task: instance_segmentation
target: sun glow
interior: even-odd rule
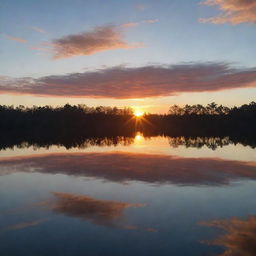
[[[135,137],[135,141],[137,142],[141,141],[143,137],[139,134],[138,133]]]
[[[144,141],[144,137],[142,133],[138,132],[137,132],[134,138],[134,145],[135,147],[140,146],[141,147]]]
[[[144,112],[140,110],[135,110],[134,113],[135,116],[138,117],[142,117],[144,114]]]

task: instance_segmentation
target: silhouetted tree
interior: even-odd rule
[[[205,106],[199,104],[193,105],[186,105],[182,107],[175,105],[171,106],[167,115],[147,114],[140,119],[136,119],[131,108],[123,108],[99,106],[100,107],[89,107],[83,104],[75,106],[68,104],[62,107],[54,107],[48,106],[38,107],[34,106],[30,108],[22,106],[0,106],[0,147],[4,145],[22,144],[26,142],[50,145],[51,143],[56,144],[65,144],[65,145],[82,144],[85,138],[94,137],[110,137],[125,136],[132,137],[138,131],[143,132],[145,136],[162,135],[176,137],[184,136],[187,137],[229,137],[234,141],[253,146],[255,146],[256,136],[255,132],[256,128],[256,103],[254,102],[237,107],[230,108],[217,104],[213,102]]]

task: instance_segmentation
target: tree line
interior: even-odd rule
[[[239,107],[234,107],[230,108],[226,106],[215,104],[217,103],[213,102],[205,106],[204,106],[200,104],[190,105],[186,104],[184,107],[176,105],[172,105],[169,109],[169,115],[179,115],[177,116],[186,115],[233,115],[245,113],[246,115],[251,114],[251,115],[255,115],[256,107],[256,102],[252,102],[249,104],[245,104]]]
[[[105,106],[93,107],[89,107],[85,105],[80,105],[74,106],[67,104],[62,107],[41,106],[28,107],[20,106],[16,107],[10,106],[0,106],[0,141],[7,143],[10,141],[20,143],[28,141],[35,141],[39,144],[49,143],[58,144],[64,141],[67,145],[75,140],[78,144],[88,137],[110,137],[123,136],[132,137],[137,131],[141,132],[146,136],[162,135],[167,136],[183,136],[220,137],[227,136],[235,138],[235,142],[241,140],[245,143],[254,144],[256,140],[255,129],[256,131],[256,103],[252,102],[238,107],[229,108],[215,103],[211,103],[205,106],[199,104],[195,105],[186,105],[182,107],[175,105],[171,106],[168,114],[146,114],[140,118],[134,117],[132,108],[103,107]]]

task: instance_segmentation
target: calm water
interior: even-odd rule
[[[204,255],[256,255],[256,149],[239,144],[234,145],[226,138],[191,139],[162,137],[144,138],[142,134],[137,134],[135,138],[99,139],[88,140],[79,148],[69,148],[53,146],[46,148],[37,148],[25,145],[0,151],[0,255],[7,256],[41,256],[120,255],[182,255],[197,256]]]

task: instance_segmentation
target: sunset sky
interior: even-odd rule
[[[170,104],[205,104],[213,102],[230,106],[239,105],[255,100],[256,90],[256,32],[256,0],[210,0],[206,1],[188,0],[150,0],[146,1],[132,0],[49,0],[40,1],[28,0],[1,0],[0,7],[0,104],[29,106],[42,105],[85,104],[89,106],[105,105],[122,107],[127,105],[144,111],[162,113],[167,112]]]

